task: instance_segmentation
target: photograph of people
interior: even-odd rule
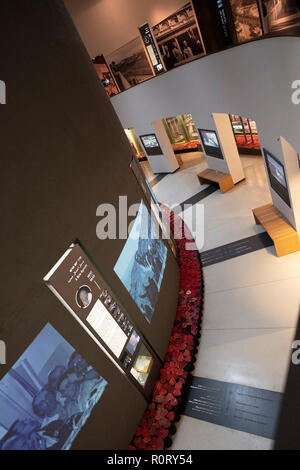
[[[81,357],[49,323],[48,323],[13,367],[0,382],[0,450],[68,450],[91,414],[92,410],[101,398],[107,384],[106,380]]]
[[[91,290],[88,286],[84,285],[79,288],[76,294],[76,301],[79,307],[82,308],[87,308],[90,304],[92,300],[92,294]]]
[[[117,261],[114,267],[115,272],[137,305],[146,319],[150,324],[159,295],[160,289],[164,274],[166,263],[167,253],[167,249],[164,243],[159,237],[157,228],[145,204],[142,199],[137,216],[132,226],[131,232]]]

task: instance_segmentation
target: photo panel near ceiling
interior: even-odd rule
[[[300,34],[300,4],[299,0],[258,0],[264,29],[264,33],[277,33],[299,36]]]
[[[94,369],[86,361],[48,322],[46,325],[4,377],[0,380],[0,450],[69,450],[73,442],[91,415],[94,408],[101,399],[108,382],[101,376],[101,372]]]
[[[155,38],[159,48],[161,56],[165,64],[166,70],[170,70],[177,66],[193,60],[205,55],[205,49],[201,34],[193,7],[192,3],[189,2],[185,5],[156,25],[152,29]]]
[[[239,43],[251,40],[257,38],[263,34],[258,4],[257,5],[257,0],[230,0],[230,3],[233,17],[237,41]]]
[[[140,310],[146,321],[150,324],[153,316],[158,299],[166,265],[167,255],[167,248],[162,240],[159,236],[158,228],[143,200],[141,200],[139,210],[136,218],[132,225],[131,231],[122,251],[114,267],[114,271]]]
[[[137,37],[110,54],[106,55],[106,60],[115,79],[120,91],[124,91],[154,76],[153,72],[140,37]]]
[[[290,199],[285,171],[283,164],[279,162],[279,160],[267,150],[264,147],[263,151],[264,151],[265,160],[269,178],[271,187],[287,205],[291,208],[291,204]]]
[[[103,55],[100,55],[93,59],[93,63],[99,77],[109,97],[115,96],[115,95],[119,93],[119,91],[117,87],[111,72],[110,71]]]
[[[203,147],[207,156],[208,156],[220,159],[224,159],[223,153],[220,145],[218,137],[216,131],[212,130],[199,129],[199,132]]]
[[[122,373],[141,391],[147,400],[152,391],[157,372],[160,366],[160,362],[153,350],[132,320],[128,313],[122,306],[120,302],[104,280],[99,270],[93,263],[78,241],[72,244],[44,278],[47,285],[56,296],[118,369]],[[141,384],[135,380],[131,370],[143,345],[146,347],[152,359],[154,366],[147,376],[151,375],[149,382],[144,384],[145,388],[140,389]]]
[[[163,152],[161,148],[157,138],[155,134],[151,133],[153,134],[145,134],[140,136],[141,141],[145,150],[147,155],[152,156],[158,156],[163,155]]]

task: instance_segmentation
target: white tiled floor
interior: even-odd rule
[[[273,246],[230,260],[204,268],[205,286],[205,304],[202,336],[194,374],[198,376],[276,391],[283,392],[299,310],[300,298],[300,252],[277,259]],[[201,250],[208,250],[264,231],[260,226],[256,226],[252,214],[252,209],[271,201],[262,159],[258,157],[247,156],[242,158],[246,176],[246,181],[239,184],[230,192],[223,194],[217,191],[200,202],[204,207],[204,245]],[[173,440],[173,449],[271,449],[273,444],[271,440],[218,426],[202,421],[183,416],[178,425],[178,430]],[[197,174],[206,165],[202,154],[182,154],[184,163],[179,171],[162,179],[153,189],[159,200],[168,205],[181,203],[206,187],[199,184]],[[187,210],[184,215],[188,223],[191,210]],[[154,177],[147,168],[149,178]]]

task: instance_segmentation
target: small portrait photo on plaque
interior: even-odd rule
[[[91,303],[92,299],[92,293],[90,288],[86,285],[82,286],[81,286],[76,293],[76,302],[79,307],[85,309],[83,308],[87,308]]]

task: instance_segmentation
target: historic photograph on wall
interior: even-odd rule
[[[161,55],[164,61],[166,69],[169,70],[175,67],[200,57],[205,54],[205,49],[192,4],[188,3],[152,28],[154,36],[159,47]]]
[[[258,5],[256,0],[230,0],[235,27],[238,42],[243,42],[251,40],[256,38],[262,35],[262,30],[260,18]]]
[[[94,66],[103,85],[109,97],[115,96],[115,95],[119,93],[119,90],[118,90],[113,77],[106,63],[105,59],[103,55],[101,55],[96,57],[93,61]]]
[[[260,5],[264,31],[266,33],[270,32],[287,34],[300,35],[300,0],[258,0]]]
[[[158,235],[158,230],[154,221],[152,221],[150,214],[144,202],[141,202],[138,214],[132,226],[129,237],[114,267],[115,272],[149,323],[150,323],[153,315],[158,298],[166,264],[167,253],[167,249],[165,245]]]
[[[51,325],[47,324],[11,369],[0,382],[0,450],[68,450],[91,414],[94,407],[100,399],[108,383],[97,373]]]
[[[141,38],[138,37],[106,56],[106,60],[114,76],[120,91],[123,91],[148,79],[154,76],[153,72],[144,49]]]

